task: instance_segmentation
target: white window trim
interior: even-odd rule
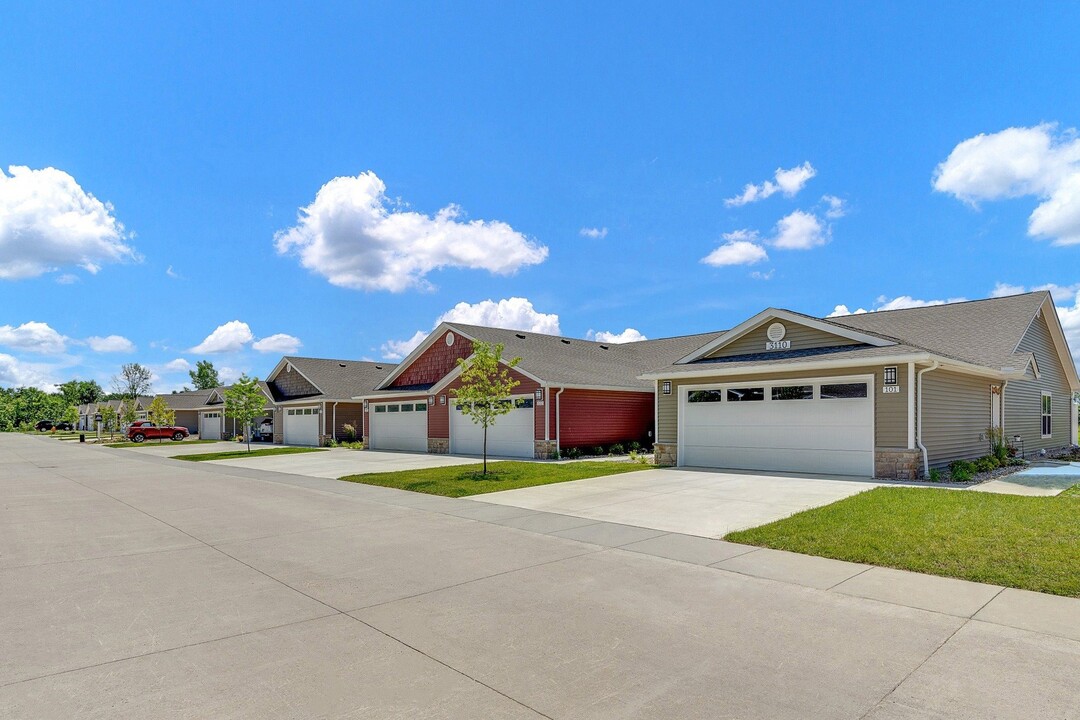
[[[1052,393],[1048,391],[1042,391],[1040,401],[1040,431],[1042,439],[1052,438],[1053,433],[1053,408]],[[1050,434],[1042,433],[1045,419],[1049,419],[1049,424]],[[1046,404],[1046,399],[1050,399],[1050,412],[1043,411]]]

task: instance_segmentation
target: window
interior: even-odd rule
[[[396,413],[400,411],[400,405],[397,404],[387,405],[387,411],[391,413]]]
[[[425,412],[429,404],[421,402],[415,404],[415,411],[420,412]]]
[[[409,403],[410,404],[402,404],[401,407],[401,412],[412,412],[414,407],[413,404]]]
[[[755,388],[735,388],[726,390],[726,398],[728,402],[763,401],[765,398],[764,387],[757,387]]]
[[[867,397],[867,387],[866,383],[845,383],[841,384],[825,384],[821,385],[820,399],[855,399]]]
[[[382,413],[386,412],[386,406],[384,405],[376,405],[374,409],[376,413]]]
[[[897,366],[884,367],[884,385],[897,385]]]
[[[1046,438],[1052,436],[1052,394],[1048,392],[1043,392],[1041,399],[1041,429],[1042,437]]]
[[[719,402],[722,400],[723,394],[721,390],[701,390],[697,391],[691,391],[688,395],[688,402],[693,403],[715,402]]]
[[[771,388],[771,399],[777,401],[807,399],[813,399],[813,385],[799,385],[797,386],[779,386]]]

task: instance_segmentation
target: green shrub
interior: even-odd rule
[[[347,442],[355,442],[357,439],[357,432],[355,426],[347,423],[343,425],[343,428]]]
[[[625,449],[623,445],[619,443],[615,443],[609,447],[609,453],[613,455],[621,455],[625,454]]]
[[[606,454],[604,448],[601,446],[596,446],[592,449],[591,454],[597,456],[602,456]]]
[[[941,482],[941,472],[936,468],[930,469],[929,478],[930,482]]]
[[[997,469],[999,465],[997,460],[993,455],[989,455],[977,459],[974,464],[977,471],[981,473],[985,472],[989,472]]]
[[[581,449],[576,447],[572,447],[565,450],[563,454],[566,458],[572,460],[580,458],[582,454]]]
[[[641,449],[641,444],[636,441],[631,441],[627,446],[630,452],[639,452]]]
[[[953,480],[959,482],[966,482],[972,479],[976,471],[976,466],[971,462],[967,460],[957,460],[950,463],[950,473]]]

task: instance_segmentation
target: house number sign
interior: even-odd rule
[[[884,385],[882,389],[883,394],[897,394],[901,393],[901,386],[895,385]]]

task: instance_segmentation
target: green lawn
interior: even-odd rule
[[[103,444],[106,447],[117,448],[153,447],[159,445],[175,444],[173,440],[165,438],[159,442],[156,438],[139,443],[131,442],[127,441]],[[185,445],[216,443],[221,441],[211,440],[185,440],[180,442]]]
[[[172,456],[172,459],[195,462],[218,460],[247,458],[317,452],[326,452],[325,448],[291,447],[256,448],[249,452],[245,450]]]
[[[976,492],[921,488],[879,488],[763,526],[726,535],[725,540],[771,548],[1080,598],[1080,485],[1056,497],[1025,497]]]
[[[339,479],[346,481],[375,485],[449,497],[460,497],[637,471],[648,470],[652,466],[622,462],[581,462],[561,464],[536,463],[512,461],[490,462],[487,477],[481,474],[482,464],[466,465],[348,476]]]

